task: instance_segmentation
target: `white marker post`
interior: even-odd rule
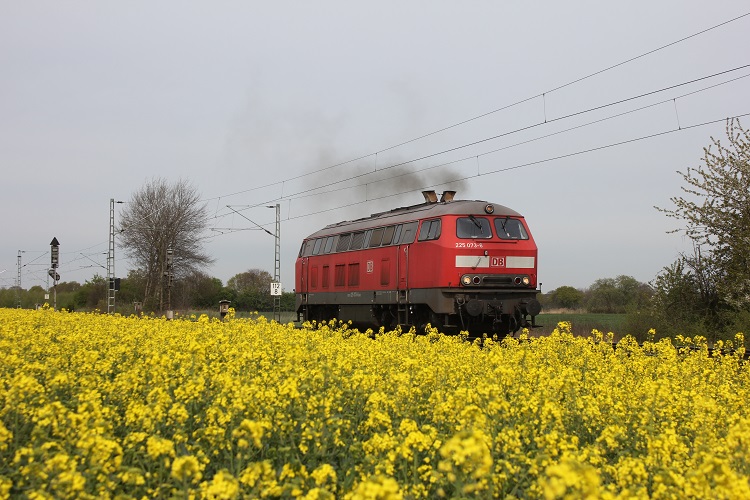
[[[282,294],[282,284],[279,282],[271,282],[270,288],[270,292],[271,296],[276,297],[280,297]],[[276,321],[280,323],[280,308],[275,308],[274,314]]]

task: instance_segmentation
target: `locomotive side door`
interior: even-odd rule
[[[398,267],[398,289],[404,291],[408,289],[408,261],[409,245],[399,245],[398,250],[399,255],[397,269]]]
[[[301,278],[300,287],[300,291],[307,294],[308,270],[308,258],[302,258],[301,261],[300,280]]]
[[[308,273],[309,267],[308,262],[308,258],[303,257],[298,260],[297,267],[298,265],[297,272],[298,281],[296,284],[297,288],[296,293],[296,306],[298,317],[302,313],[304,322],[305,321],[309,320],[308,301]]]
[[[406,326],[410,324],[408,301],[408,264],[409,244],[398,245],[397,272],[397,300],[396,309],[397,321],[399,325]]]
[[[398,265],[397,274],[398,278],[397,289],[397,307],[398,323],[402,325],[410,325],[409,310],[409,302],[408,291],[409,283],[408,279],[409,271],[409,258],[410,246],[415,240],[418,223],[416,221],[403,224],[398,230]]]
[[[399,302],[401,302],[402,295],[405,300],[408,288],[409,260],[409,255],[410,245],[414,242],[416,235],[418,225],[418,221],[413,221],[402,225],[397,229],[398,247],[399,254],[398,259],[398,278]]]

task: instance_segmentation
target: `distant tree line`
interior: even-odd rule
[[[251,312],[266,312],[274,310],[273,298],[270,294],[270,286],[273,279],[269,272],[256,269],[252,269],[229,278],[226,287],[219,279],[198,271],[174,280],[171,287],[171,309],[179,311],[218,310],[220,300],[230,300],[230,305],[238,311]],[[105,277],[97,275],[81,284],[77,282],[62,282],[57,285],[57,306],[72,311],[92,311],[97,310],[106,312],[109,284]],[[116,311],[126,315],[135,312],[135,303],[140,303],[144,313],[160,313],[165,310],[143,302],[148,279],[144,271],[132,270],[120,282],[120,290],[116,292]],[[52,305],[52,290],[49,299],[45,300],[46,289],[38,285],[30,288],[18,290],[14,287],[0,289],[0,307],[12,308],[17,306],[19,299],[22,308],[32,308],[48,303]],[[281,311],[293,311],[295,303],[294,292],[284,292],[281,297]]]
[[[604,278],[596,280],[591,286],[585,289],[577,289],[571,286],[562,286],[548,293],[541,295],[541,302],[546,310],[564,309],[566,310],[596,313],[622,314],[632,310],[640,310],[647,306],[653,294],[653,288],[648,284],[639,282],[633,277],[621,275],[615,278]]]

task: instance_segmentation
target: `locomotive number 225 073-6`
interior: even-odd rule
[[[456,242],[455,244],[455,248],[483,248],[483,244],[482,243],[470,242]]]

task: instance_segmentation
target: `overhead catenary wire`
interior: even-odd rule
[[[750,67],[750,63],[737,67],[697,78],[640,94],[571,113],[543,122],[539,122],[472,142],[396,163],[380,168],[379,172],[435,157],[508,136],[549,124],[582,115],[639,99],[684,86],[695,83]],[[375,172],[369,171],[345,177],[314,187],[305,189],[286,196],[286,199],[297,199],[306,194],[326,194],[318,192],[322,189],[368,176]],[[736,78],[695,91],[687,93],[674,99],[683,97],[713,88],[719,85],[737,80],[744,77]],[[249,206],[250,208],[279,200],[283,198],[276,198],[265,200]],[[376,182],[384,182],[384,178]],[[661,103],[673,100],[671,98]]]
[[[546,95],[576,84],[611,70],[648,56],[673,46],[744,18],[750,16],[750,11],[730,19],[642,53],[570,81],[543,92],[514,102],[463,120],[393,145],[337,163],[309,172],[290,177],[284,180],[270,183],[231,193],[221,195],[203,200],[208,201],[223,197],[229,197],[260,189],[264,189],[319,173],[371,157],[397,148],[458,127],[542,97],[545,98],[544,104],[545,108],[545,124],[546,120]]]
[[[271,232],[247,217],[245,215],[231,207],[231,206],[227,205],[227,209],[228,208],[239,215],[255,225],[260,229],[272,236],[275,236]]]
[[[703,122],[628,139],[600,146],[589,148],[551,157],[484,172],[480,174],[473,174],[453,179],[446,182],[457,182],[491,175],[512,170],[529,167],[568,158],[625,145],[666,135],[726,121],[750,116],[749,112]],[[426,185],[415,188],[411,188],[407,191],[401,191],[366,200],[360,200],[329,208],[312,212],[308,212],[294,217],[288,216],[286,220],[294,220],[355,206],[370,202],[398,196],[413,191],[432,187]],[[210,236],[202,239],[209,239],[216,236]]]
[[[728,120],[750,116],[750,112],[745,113],[704,122],[629,139],[565,154],[530,162],[515,165],[481,173],[477,175],[475,174],[454,179],[447,182],[456,182],[474,178],[492,175],[498,173],[532,166],[602,150],[620,146],[658,137],[699,127],[724,122]],[[382,199],[398,196],[413,190],[411,189],[408,191],[403,191],[386,195],[368,200],[363,200],[315,212],[311,212],[298,216],[288,218],[287,220],[297,219],[332,211]],[[432,186],[423,186],[416,189],[426,189]]]
[[[750,63],[737,67],[664,87],[644,93],[566,114],[543,122],[539,122],[512,130],[426,155],[399,162],[380,168],[378,172],[421,161],[477,145],[553,123],[558,122],[582,115],[664,92],[750,67]],[[553,136],[590,125],[676,100],[748,77],[749,75],[743,75],[718,83],[714,84],[654,103],[584,124],[516,144],[518,145]],[[304,189],[288,195],[283,199],[290,200],[330,193],[319,190],[369,176],[374,172],[368,171],[345,177],[315,187]],[[469,157],[440,164],[442,166],[478,156],[482,156],[515,146],[511,145],[477,155],[473,154]],[[282,199],[275,198],[257,202],[245,207],[252,208]],[[416,170],[409,173],[396,175],[392,177],[375,181],[373,183],[381,182],[398,177],[413,174],[423,170]],[[223,214],[214,218],[222,217],[228,214]],[[235,213],[241,213],[233,209]]]
[[[750,77],[750,73],[739,77],[706,87],[671,98],[591,121],[561,130],[522,141],[498,148],[441,163],[383,179],[379,179],[364,185],[374,184],[391,180],[398,177],[409,176],[414,174],[476,158],[478,167],[478,158],[509,149],[583,128],[634,113],[675,101],[682,98],[713,88],[739,80]],[[297,199],[318,196],[322,194],[327,194],[334,191],[327,191],[323,192],[306,193],[289,199]],[[336,181],[323,187],[330,187],[338,184],[340,182]],[[480,173],[479,166],[476,173]],[[680,128],[678,121],[678,128]]]

